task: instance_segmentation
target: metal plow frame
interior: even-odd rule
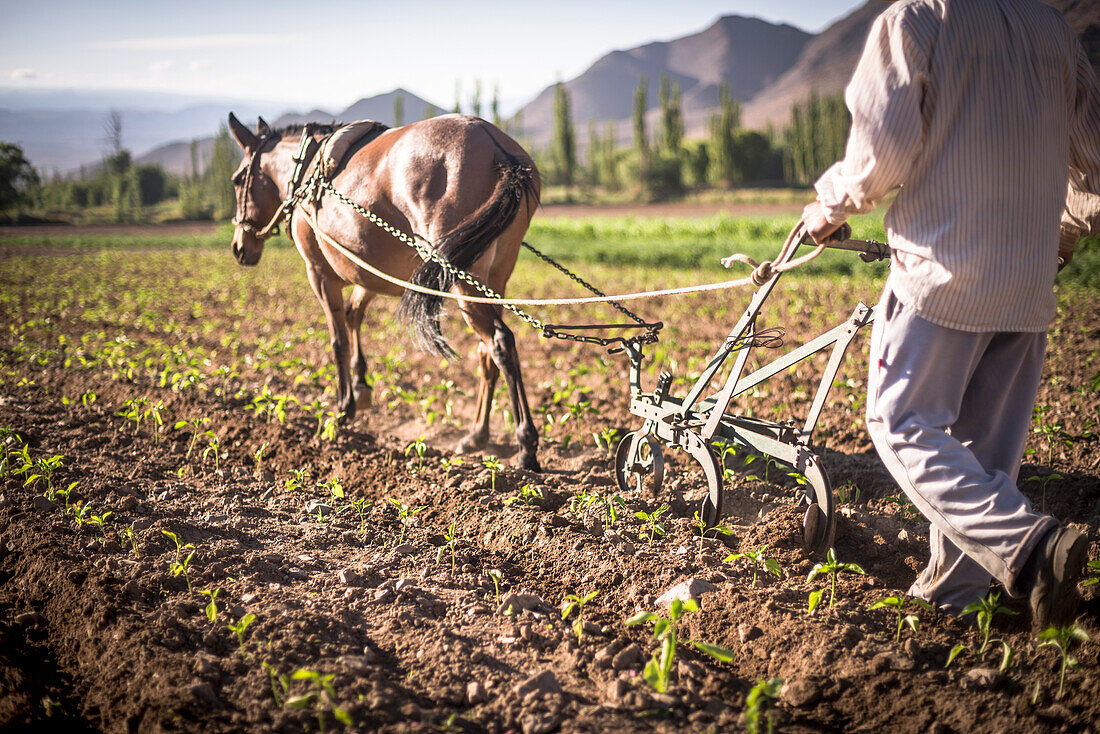
[[[630,358],[630,412],[644,420],[642,427],[624,437],[615,455],[614,474],[621,491],[646,487],[655,493],[659,491],[665,474],[661,443],[680,447],[700,463],[710,488],[699,513],[709,528],[715,526],[722,516],[723,467],[711,443],[717,438],[742,446],[786,465],[806,477],[803,500],[807,507],[803,522],[803,546],[809,554],[823,554],[833,543],[835,532],[834,504],[831,486],[818,449],[811,438],[846,351],[859,330],[873,322],[877,309],[860,302],[846,321],[748,375],[742,375],[751,353],[774,336],[756,333],[758,313],[783,273],[777,272],[756,291],[749,306],[688,393],[682,398],[668,394],[673,375],[662,372],[652,393],[641,390],[642,347],[628,342],[624,348]],[[817,353],[832,348],[807,416],[800,427],[793,419],[781,423],[729,413],[733,400],[761,383]],[[863,253],[863,259],[882,259],[888,255],[888,248],[879,242],[846,240],[828,246]],[[728,359],[736,354],[735,362],[719,392],[703,399],[703,395]],[[794,248],[776,265],[792,260],[798,248]]]

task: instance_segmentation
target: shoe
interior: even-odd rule
[[[1076,587],[1087,560],[1088,540],[1084,535],[1068,527],[1059,526],[1046,533],[1033,550],[1020,574],[1021,585],[1027,590],[1033,625],[1038,630],[1043,630],[1050,626],[1063,626],[1071,623],[1075,616],[1080,597]]]

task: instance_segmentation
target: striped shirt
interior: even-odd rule
[[[1079,237],[1100,233],[1100,93],[1094,73],[1078,40],[1059,13],[1035,0],[904,0],[887,9],[875,21],[845,97],[853,119],[844,159],[830,167],[815,185],[828,221],[839,224],[852,214],[869,212],[888,191],[900,189],[885,218],[892,253],[891,286],[902,302],[932,323],[966,331],[1045,331],[1056,312],[1052,287],[1057,267],[1056,250],[1069,251]]]

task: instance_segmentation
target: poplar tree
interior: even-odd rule
[[[738,175],[736,163],[736,134],[740,126],[741,109],[739,103],[734,100],[727,85],[721,84],[719,92],[719,112],[711,118],[711,132],[710,159],[716,181],[731,186],[737,183]]]
[[[404,96],[402,93],[398,93],[395,97],[393,103],[393,127],[401,127],[404,123]]]
[[[640,79],[634,95],[633,114],[634,144],[643,162],[648,159],[649,147],[646,126],[645,114],[647,107],[647,90],[648,80],[643,75]]]
[[[574,131],[571,116],[569,95],[563,83],[559,81],[555,86],[554,101],[554,128],[552,149],[554,158],[562,183],[566,186],[572,186],[574,182],[576,165],[576,155]]]
[[[471,98],[471,106],[472,114],[477,117],[481,117],[482,107],[482,83],[480,79],[476,79],[473,94]]]
[[[662,75],[659,92],[659,100],[662,117],[662,137],[665,149],[679,160],[681,152],[684,132],[683,126],[681,93],[679,83],[673,84],[667,75]]]
[[[495,84],[491,101],[491,113],[493,126],[502,127],[502,120],[499,107],[499,84]]]

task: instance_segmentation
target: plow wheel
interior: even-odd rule
[[[689,454],[699,462],[707,479],[708,487],[708,494],[702,501],[699,514],[701,519],[706,523],[707,528],[713,527],[717,525],[722,515],[722,494],[724,482],[721,464],[718,458],[706,442],[700,442],[688,449]]]
[[[834,542],[836,522],[830,483],[828,477],[820,463],[820,459],[810,459],[803,473],[809,483],[806,487],[805,501],[808,505],[803,520],[803,545],[806,552],[816,556],[824,555]]]
[[[659,494],[663,482],[664,468],[664,460],[659,440],[654,435],[631,432],[622,439],[616,452],[614,470],[616,482],[620,491],[626,493],[634,489],[640,492],[644,489],[654,496]]]

